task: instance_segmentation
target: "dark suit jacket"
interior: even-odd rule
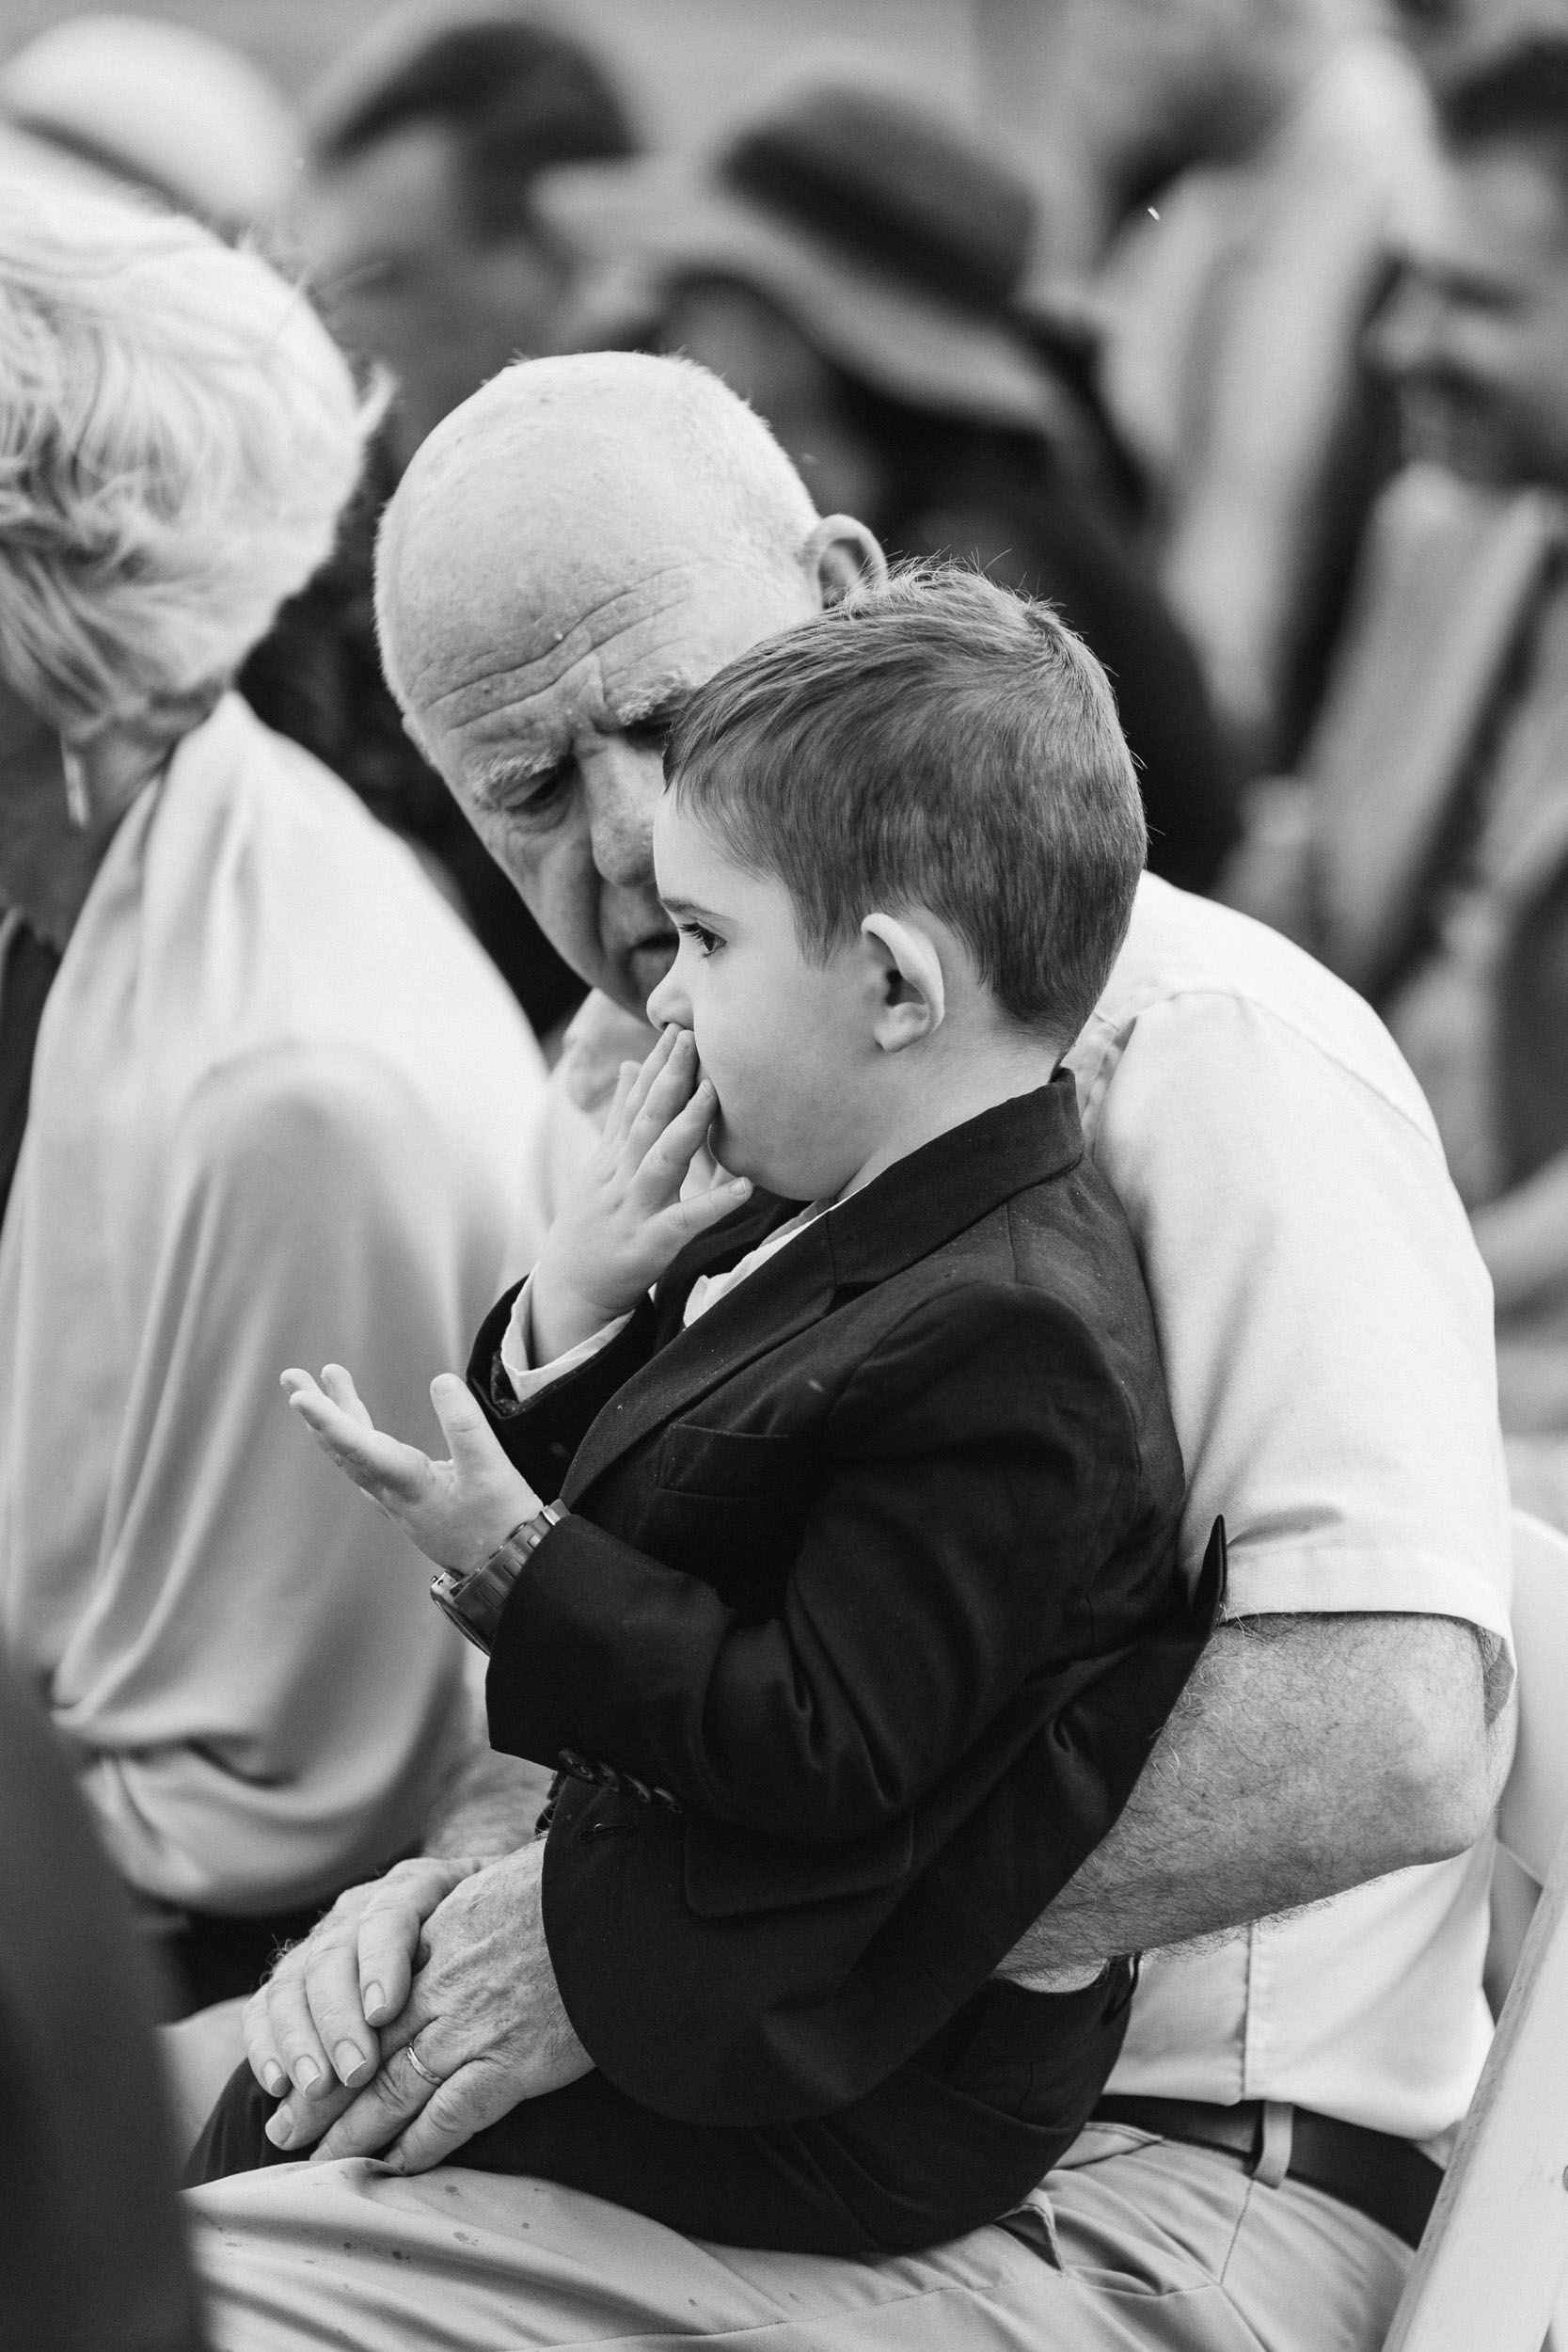
[[[793,1207],[758,1199],[683,1255],[614,1343],[519,1410],[496,1359],[510,1297],[483,1329],[469,1375],[515,1463],[572,1513],[533,1552],[506,1604],[488,1672],[489,1729],[496,1747],[566,1768],[544,1870],[546,1932],[568,2014],[598,2066],[642,2104],[695,2122],[782,2122],[844,2106],[903,2062],[983,1982],[1114,1821],[1209,1629],[1217,1578],[1187,1591],[1173,1548],[1183,1481],[1146,1295],[1120,1208],[1084,1154],[1071,1078],[1064,1074],[924,1147],[811,1226],[684,1331],[681,1310],[696,1274],[732,1264]]]

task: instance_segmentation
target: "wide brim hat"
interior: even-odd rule
[[[26,142],[31,162],[43,148],[97,177],[97,183],[134,186],[230,234],[275,216],[293,196],[301,143],[293,115],[263,73],[237,49],[194,28],[136,17],[96,15],[71,18],[48,29],[0,66],[0,111],[15,142]]]
[[[1036,239],[1036,197],[1027,183],[925,102],[845,76],[799,83],[746,121],[709,156],[562,167],[536,183],[536,206],[589,262],[592,273],[578,329],[583,341],[643,336],[681,282],[705,278],[735,279],[769,299],[826,358],[853,377],[913,407],[1021,429],[1050,430],[1054,389],[1008,315],[1031,265]]]

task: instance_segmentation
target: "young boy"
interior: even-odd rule
[[[1207,1633],[1218,1597],[1222,1540],[1190,1593],[1174,1560],[1182,1480],[1148,1305],[1120,1211],[1084,1156],[1073,1087],[1058,1061],[1100,993],[1126,926],[1145,848],[1138,792],[1103,673],[1048,610],[956,572],[906,575],[741,658],[693,696],[673,730],[654,841],[658,888],[681,944],[648,1009],[665,1033],[641,1071],[626,1071],[583,1195],[481,1335],[469,1377],[486,1419],[450,1375],[432,1390],[453,1455],[439,1465],[375,1432],[342,1370],[284,1377],[311,1430],[443,1569],[435,1591],[491,1654],[487,1697],[493,1743],[562,1770],[545,1860],[545,1926],[562,2000],[597,2072],[515,2109],[465,2145],[460,2161],[567,2182],[703,2237],[842,2254],[910,2248],[958,2233],[1017,2204],[1078,2133],[1117,2057],[1132,1975],[1123,1961],[1072,1991],[1038,1992],[1008,1973],[1008,1951],[1114,1821]],[[705,1143],[726,1176],[689,1200],[681,1186]]]

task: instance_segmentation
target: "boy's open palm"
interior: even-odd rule
[[[681,1187],[718,1111],[715,1089],[701,1073],[691,1032],[668,1026],[640,1070],[626,1064],[600,1141],[579,1183],[576,1201],[553,1224],[532,1276],[531,1310],[534,1361],[546,1363],[634,1308],[689,1242],[740,1206],[752,1190],[747,1179],[725,1179],[705,1193],[682,1200]]]
[[[290,1402],[326,1454],[394,1520],[433,1564],[464,1572],[479,1567],[519,1523],[540,1510],[541,1500],[508,1458],[462,1379],[445,1373],[432,1382],[432,1402],[451,1452],[450,1460],[434,1461],[418,1448],[377,1431],[345,1368],[328,1364],[319,1383],[308,1373],[293,1368],[280,1375]]]

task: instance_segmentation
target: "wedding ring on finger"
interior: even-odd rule
[[[403,2046],[403,2054],[417,2074],[433,2090],[439,2090],[443,2084],[443,2079],[433,2072],[410,2042]]]

